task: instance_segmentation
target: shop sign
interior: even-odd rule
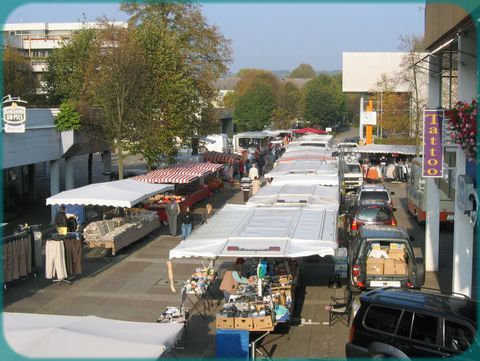
[[[373,125],[375,126],[377,122],[376,119],[376,112],[374,111],[366,111],[361,113],[360,122],[364,125]]]
[[[5,133],[25,133],[26,113],[26,108],[22,106],[18,106],[16,102],[12,102],[11,105],[3,107],[3,117],[4,127]]]
[[[443,177],[443,159],[442,136],[442,126],[444,119],[444,110],[424,110],[424,119],[423,150],[422,177],[435,177],[439,178]]]

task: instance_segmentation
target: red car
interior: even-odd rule
[[[384,202],[363,202],[356,207],[352,213],[350,220],[350,232],[353,234],[357,232],[361,226],[368,224],[369,225],[391,225],[396,226],[397,222],[394,216],[395,209],[390,207],[389,205]]]

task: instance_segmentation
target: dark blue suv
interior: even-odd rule
[[[478,360],[478,354],[479,346],[476,328],[477,302],[465,296],[461,297],[408,289],[385,288],[374,290],[364,294],[360,298],[361,304],[352,323],[349,342],[345,345],[347,358],[363,357],[424,358],[441,358],[457,356],[461,359],[468,360]]]

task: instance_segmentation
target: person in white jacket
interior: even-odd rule
[[[254,179],[259,177],[259,173],[256,162],[254,163],[250,169],[249,174],[249,178],[253,181]]]

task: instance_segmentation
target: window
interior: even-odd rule
[[[383,332],[392,334],[394,333],[402,311],[400,310],[377,306],[371,306],[368,310],[364,321],[365,327]]]
[[[431,316],[416,313],[414,319],[413,324],[412,335],[412,339],[423,342],[431,344],[435,344],[437,340],[438,318]]]
[[[378,207],[380,206],[367,206],[365,207],[360,207],[357,214],[356,218],[361,221],[365,221],[369,222],[374,221],[387,221],[392,219],[392,213],[388,207],[384,206]]]
[[[410,338],[410,335],[412,323],[413,313],[411,312],[405,311],[402,316],[397,332],[397,335],[400,336]]]
[[[450,321],[445,320],[445,347],[451,349],[462,352],[467,350],[471,345],[473,341],[474,337],[472,330],[469,327]]]
[[[360,199],[361,201],[366,200],[381,200],[388,201],[388,193],[385,191],[378,191],[380,192],[372,191],[362,191],[360,195]]]
[[[345,167],[345,172],[348,173],[360,173],[362,172],[360,166],[356,164],[346,164]]]

